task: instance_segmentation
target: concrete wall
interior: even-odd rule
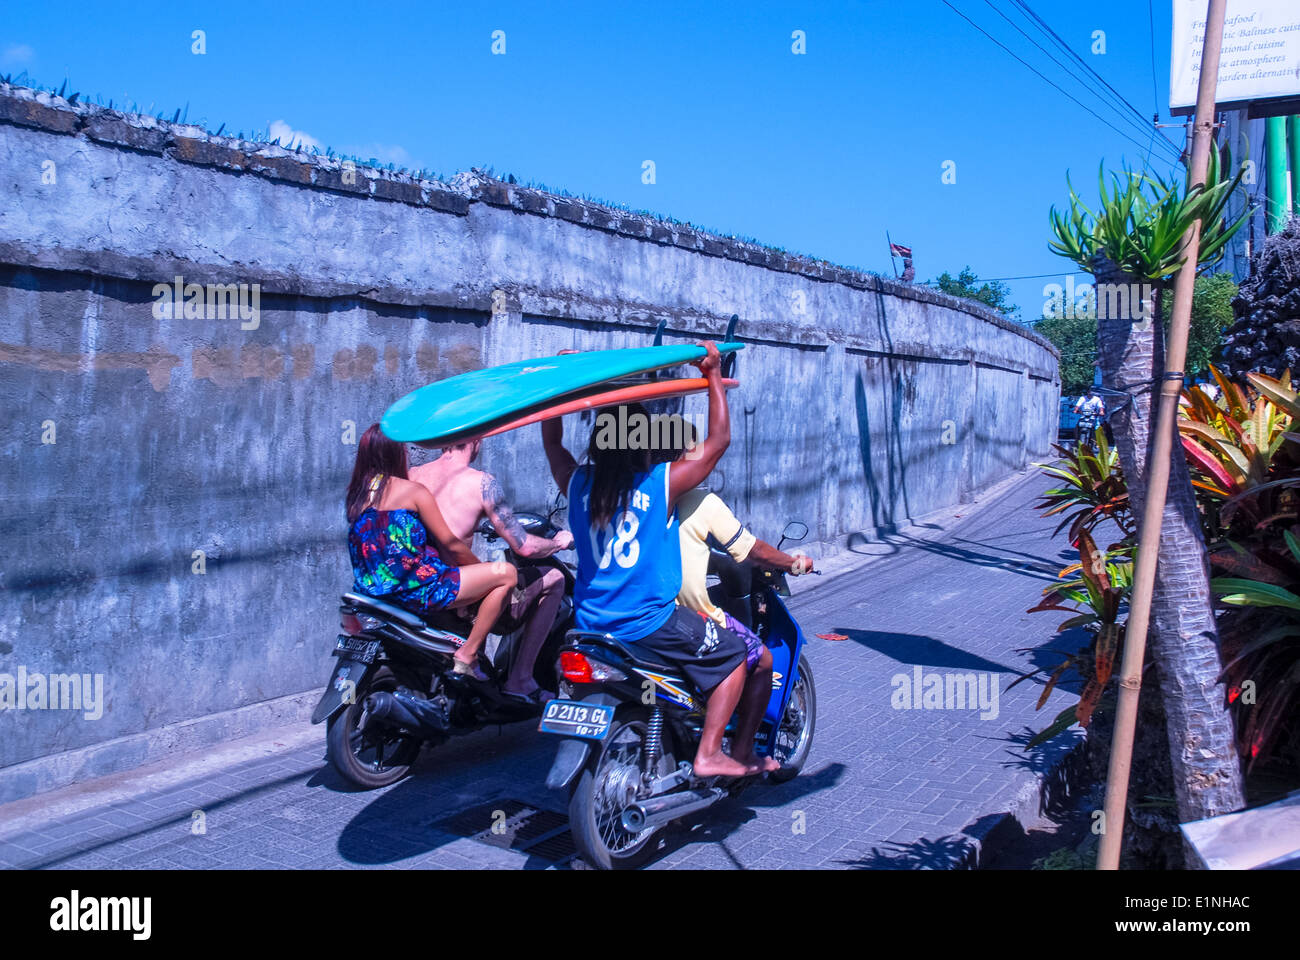
[[[644,345],[661,319],[669,342],[720,335],[733,312],[741,316],[740,388],[731,395],[734,440],[715,485],[761,536],[775,538],[788,518],[803,518],[829,550],[853,533],[870,537],[970,495],[1047,452],[1057,416],[1057,353],[1043,340],[968,301],[580,201],[469,175],[437,184],[295,153],[0,86],[0,400],[4,404],[0,526],[6,557],[0,575],[0,672],[103,674],[107,695],[102,717],[60,709],[0,711],[0,802],[202,744],[300,711],[328,672],[338,593],[349,585],[341,498],[356,449],[348,442],[409,389],[478,366],[578,349]],[[154,283],[185,282],[260,284],[260,322],[154,316]],[[519,509],[542,508],[554,495],[535,429],[489,441],[485,456]],[[586,430],[570,417],[571,447]]]

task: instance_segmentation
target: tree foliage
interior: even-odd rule
[[[1238,289],[1230,274],[1216,273],[1196,277],[1185,371],[1192,382],[1206,380],[1210,377],[1210,365],[1219,361],[1224,332],[1233,322],[1232,300]],[[1173,290],[1165,290],[1162,315],[1167,321],[1172,315]]]
[[[1019,308],[1010,303],[1011,290],[1007,285],[998,281],[980,282],[978,277],[970,267],[966,266],[955,277],[946,270],[932,283],[940,290],[955,296],[974,300],[1001,312],[1012,319],[1017,318]]]
[[[1083,394],[1094,381],[1094,364],[1096,359],[1097,337],[1097,322],[1095,318],[1087,315],[1071,317],[1043,317],[1034,323],[1034,329],[1049,340],[1060,352],[1061,392],[1063,396],[1077,396]]]
[[[1229,273],[1202,275],[1196,279],[1185,373],[1192,382],[1209,379],[1211,364],[1218,361],[1224,332],[1233,321],[1231,301],[1238,290]],[[1033,323],[1034,329],[1055,345],[1061,352],[1060,366],[1063,396],[1081,395],[1094,381],[1097,326],[1094,310],[1095,298],[1090,297],[1072,316],[1045,316]],[[1172,290],[1164,290],[1162,315],[1167,328],[1172,312]]]

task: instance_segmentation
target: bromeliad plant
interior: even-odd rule
[[[1054,536],[1068,526],[1068,535],[1072,544],[1077,543],[1081,534],[1092,532],[1096,526],[1106,520],[1111,520],[1119,527],[1126,541],[1135,534],[1135,522],[1117,452],[1107,444],[1103,429],[1098,426],[1093,443],[1080,443],[1072,450],[1053,445],[1061,459],[1057,465],[1035,463],[1045,474],[1064,481],[1064,485],[1046,491],[1035,505],[1045,517],[1064,514],[1062,521],[1053,532]]]
[[[1088,647],[1075,652],[1055,651],[1066,657],[1049,674],[1036,706],[1042,708],[1061,679],[1072,669],[1084,679],[1084,685],[1079,701],[1063,710],[1048,727],[1034,736],[1025,747],[1037,746],[1077,723],[1086,728],[1107,690],[1122,648],[1125,627],[1120,621],[1132,585],[1133,565],[1129,544],[1107,551],[1099,549],[1088,532],[1084,531],[1077,536],[1080,562],[1065,568],[1057,575],[1061,582],[1045,590],[1043,600],[1027,612],[1059,611],[1073,614],[1058,626],[1058,633],[1082,627],[1092,634]],[[1016,678],[1008,688],[1046,671],[1036,669]]]
[[[1178,425],[1185,454],[1194,474],[1193,479],[1210,537],[1220,534],[1236,510],[1242,509],[1242,520],[1256,526],[1269,515],[1278,495],[1241,497],[1250,490],[1262,494],[1275,489],[1259,490],[1274,481],[1274,460],[1295,435],[1289,433],[1294,418],[1295,396],[1282,382],[1255,374],[1248,375],[1260,390],[1258,394],[1226,379],[1214,365],[1209,368],[1219,389],[1217,398],[1202,384],[1184,391]],[[1289,394],[1291,398],[1284,406],[1271,398],[1284,398]],[[1235,506],[1223,509],[1230,500]]]
[[[1249,387],[1230,382],[1214,367],[1210,369],[1219,389],[1217,398],[1203,385],[1185,391],[1179,427],[1210,543],[1210,562],[1220,576],[1210,582],[1212,592],[1229,610],[1219,621],[1224,666],[1221,675],[1235,722],[1238,749],[1251,769],[1273,757],[1284,744],[1300,744],[1294,718],[1300,711],[1300,512],[1300,435],[1291,430],[1300,414],[1300,399],[1292,387],[1289,372],[1279,379],[1256,373],[1247,374]]]
[[[1278,745],[1288,740],[1295,745],[1297,706],[1300,702],[1300,591],[1300,542],[1290,528],[1282,532],[1287,554],[1285,564],[1274,558],[1274,569],[1284,574],[1285,585],[1253,579],[1217,578],[1210,585],[1223,604],[1250,609],[1248,614],[1223,631],[1225,661],[1222,677],[1228,688],[1228,697],[1237,716],[1238,743],[1251,768],[1272,756]]]
[[[1182,443],[1190,467],[1209,544],[1211,564],[1222,573],[1279,585],[1287,583],[1289,575],[1278,568],[1287,566],[1282,529],[1300,518],[1300,436],[1290,430],[1300,409],[1300,401],[1287,382],[1254,373],[1247,376],[1255,391],[1226,379],[1215,367],[1210,368],[1220,390],[1217,397],[1200,384],[1184,392],[1179,422]]]

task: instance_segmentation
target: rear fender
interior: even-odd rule
[[[546,778],[546,786],[551,789],[561,790],[566,789],[578,776],[593,754],[594,743],[582,738],[561,738],[556,757]],[[621,700],[602,691],[595,691],[581,698],[581,702],[617,706]]]
[[[376,668],[377,663],[366,664],[344,657],[339,657],[324,692],[314,710],[311,717],[312,724],[317,724],[328,720],[357,699],[359,690],[363,688]]]

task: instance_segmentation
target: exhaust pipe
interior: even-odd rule
[[[364,706],[371,719],[392,726],[402,727],[426,738],[430,738],[446,732],[450,726],[449,719],[445,711],[429,701],[398,692],[383,691],[370,694],[366,699]]]
[[[686,815],[709,807],[726,795],[724,790],[715,787],[669,793],[631,804],[622,811],[621,821],[625,830],[635,833],[650,828],[660,826]]]

